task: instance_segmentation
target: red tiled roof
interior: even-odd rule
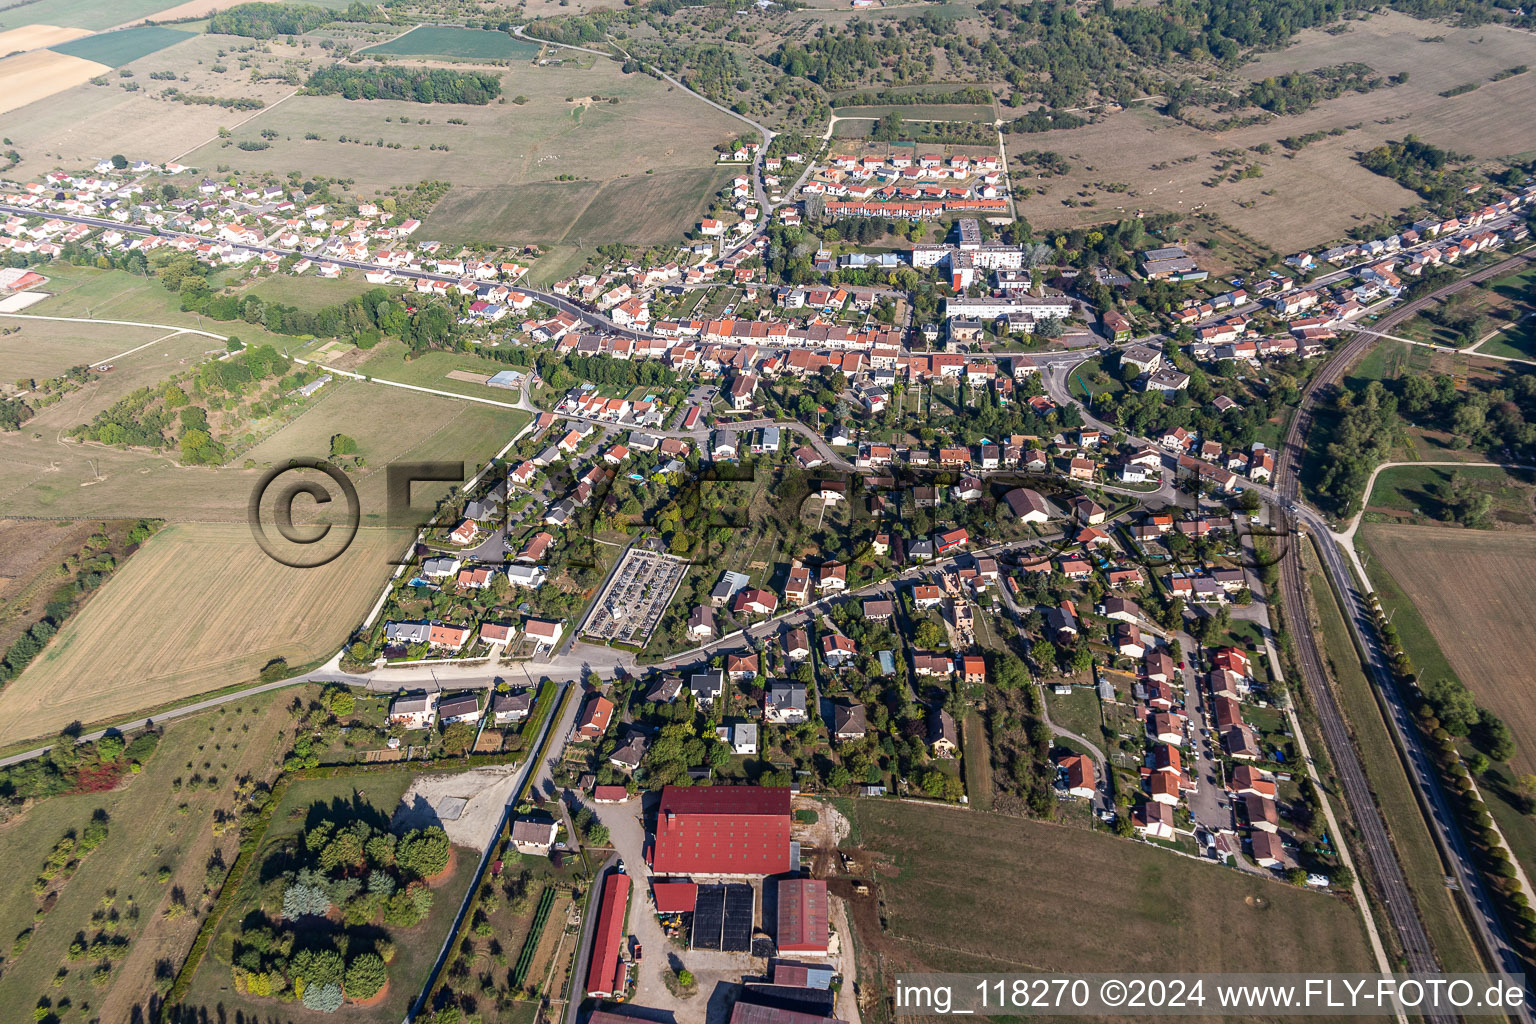
[[[689,882],[653,882],[652,887],[657,913],[691,913],[695,909],[697,894],[697,884]]]
[[[586,986],[588,996],[609,996],[623,992],[625,980],[625,964],[620,960],[621,943],[630,885],[629,875],[615,871],[605,880]]]
[[[583,710],[578,727],[578,732],[586,736],[600,736],[606,731],[614,709],[612,702],[599,695],[594,695]]]
[[[826,881],[817,879],[785,879],[778,883],[777,945],[780,952],[826,952],[828,948],[828,902]]]
[[[658,817],[652,867],[656,873],[701,874],[774,874],[789,870],[790,840],[790,790],[786,787],[713,787],[683,788],[668,786],[663,791]]]

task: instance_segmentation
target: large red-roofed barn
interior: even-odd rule
[[[587,996],[607,998],[622,995],[626,987],[627,969],[621,958],[621,945],[630,884],[629,875],[614,871],[605,880],[601,897],[599,914],[586,984]]]
[[[780,952],[823,955],[828,954],[829,914],[827,886],[823,879],[785,879],[778,882],[777,946]]]
[[[662,791],[651,868],[658,874],[743,875],[771,875],[791,870],[790,791],[787,787],[667,787]]]

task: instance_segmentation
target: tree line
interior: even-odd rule
[[[323,8],[307,4],[279,3],[245,3],[214,13],[209,20],[208,29],[209,33],[233,35],[259,39],[269,39],[279,36],[298,36],[335,20],[335,14]]]
[[[436,103],[487,105],[502,94],[500,78],[491,73],[458,71],[438,68],[374,67],[357,67],[337,65],[315,71],[305,83],[305,92],[315,95],[341,95],[347,99],[387,99],[411,101],[427,104]]]

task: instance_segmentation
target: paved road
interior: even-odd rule
[[[457,284],[463,277],[392,267],[372,262],[344,259],[328,255],[322,251],[308,252],[269,245],[236,244],[234,248],[257,253],[272,252],[284,256],[291,256],[334,263],[340,267],[365,271],[384,271],[403,279],[438,281]],[[657,337],[654,333],[619,326],[601,313],[556,294],[542,291],[518,283],[509,286],[559,310],[567,312],[609,333],[635,339]],[[42,216],[66,222],[148,236],[163,234],[155,228],[103,218],[81,216],[0,204],[0,211],[27,217]],[[215,244],[230,244],[218,238],[177,231],[169,233],[169,237],[189,237]]]
[[[1327,523],[1313,509],[1298,503],[1298,472],[1316,401],[1328,386],[1341,381],[1348,368],[1378,340],[1374,334],[1357,334],[1335,354],[1306,387],[1281,449],[1276,469],[1276,493],[1296,510],[1297,519],[1317,540],[1326,570],[1344,599],[1346,621],[1367,654],[1367,667],[1389,710],[1388,720],[1408,760],[1410,780],[1430,810],[1428,818],[1453,875],[1465,896],[1473,929],[1499,969],[1515,977],[1523,973],[1523,966],[1504,930],[1484,880],[1477,871],[1468,846],[1381,651],[1367,609]],[[1299,543],[1289,544],[1282,565],[1281,593],[1306,685],[1335,764],[1336,774],[1362,835],[1362,846],[1411,971],[1437,971],[1438,963],[1357,754],[1325,673],[1320,648],[1307,613],[1304,572]],[[1484,280],[1509,273],[1529,260],[1523,255],[1503,261],[1403,305],[1379,322],[1376,329],[1384,334],[1435,301]],[[1418,879],[1419,885],[1435,885],[1436,879]],[[1528,1009],[1522,1009],[1521,1020],[1531,1021]]]
[[[503,807],[494,840],[483,851],[473,882],[468,888],[458,909],[454,922],[447,935],[433,967],[406,1018],[409,1022],[421,1013],[439,974],[451,955],[453,942],[480,889],[480,883],[496,853],[500,836],[508,818],[528,787],[530,769],[536,768],[532,785],[548,772],[548,763],[533,765],[533,752],[540,750],[546,735],[562,736],[561,730],[568,732],[574,720],[580,701],[573,697],[558,721],[552,717],[545,724],[530,752],[529,759],[522,763],[516,783]],[[556,756],[564,745],[563,740],[558,740],[550,749]]]

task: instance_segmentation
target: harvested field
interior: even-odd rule
[[[530,60],[539,53],[540,45],[501,32],[450,26],[425,25],[415,28],[388,42],[366,48],[360,52],[401,56],[421,56],[483,60]]]
[[[245,525],[181,525],[166,527],[126,563],[21,676],[0,692],[0,744],[50,735],[76,720],[88,723],[116,720],[164,703],[252,679],[268,660],[281,656],[297,667],[334,652],[371,606],[403,543],[403,533],[362,529],[346,553],[321,569],[301,570],[281,566],[259,549]]]
[[[893,974],[904,971],[1072,971],[1090,963],[1102,971],[1170,970],[1243,971],[1366,971],[1374,968],[1359,917],[1347,901],[1294,888],[1096,832],[992,814],[876,799],[855,802],[855,832],[863,850],[857,858],[878,889],[873,897],[854,897],[850,904],[858,936],[860,986],[886,992]],[[995,908],[1004,903],[1029,908],[1026,914],[998,914]],[[966,850],[965,871],[956,873],[955,851]],[[1070,922],[1070,926],[1041,928],[1041,921]]]
[[[83,83],[109,70],[105,65],[50,50],[38,50],[0,60],[0,114],[8,113]]]
[[[106,86],[91,85],[83,78],[68,82],[27,107],[25,116],[0,116],[0,131],[12,140],[24,160],[11,174],[21,181],[60,166],[90,166],[103,155],[120,152],[157,163],[175,159],[205,141],[216,137],[218,127],[234,123],[250,115],[216,106],[191,106],[160,98],[161,84],[147,80],[151,72],[171,72],[182,78],[175,86],[188,94],[258,99],[270,106],[295,88],[280,81],[253,82],[237,66],[220,75],[211,69],[220,63],[217,52],[250,43],[230,36],[195,35],[134,61],[129,67],[143,86],[136,93],[124,90],[113,75]],[[289,58],[303,59],[303,51],[273,41],[269,53],[245,55],[264,72],[277,72]]]
[[[1529,533],[1466,531],[1426,527],[1367,524],[1360,530],[1377,563],[1376,573],[1385,572],[1420,615],[1448,665],[1482,703],[1503,718],[1517,737],[1518,750],[1512,765],[1520,775],[1536,770],[1536,693],[1527,667],[1536,660],[1536,645],[1529,628],[1529,609],[1536,598],[1536,536]],[[1436,675],[1436,666],[1410,649],[1422,674]],[[1414,626],[1399,619],[1399,628],[1406,633]]]
[[[157,26],[144,26],[81,38],[51,47],[56,52],[117,68],[191,38],[193,33]]]
[[[1400,86],[1344,95],[1296,115],[1266,118],[1255,125],[1219,132],[1202,131],[1168,120],[1142,104],[1080,129],[1006,136],[1010,157],[1029,150],[1055,151],[1073,166],[1066,176],[1039,180],[1014,164],[1015,188],[1046,187],[1046,194],[1020,199],[1019,212],[1037,226],[1064,227],[1113,219],[1142,210],[1185,212],[1201,208],[1285,253],[1341,237],[1352,226],[1396,214],[1418,202],[1418,196],[1358,165],[1355,153],[1408,134],[1481,159],[1536,150],[1536,134],[1524,113],[1536,99],[1536,75],[1521,75],[1498,82],[1489,81],[1499,70],[1530,61],[1530,34],[1496,25],[1460,30],[1391,13],[1350,23],[1351,31],[1335,36],[1320,30],[1302,33],[1292,46],[1243,67],[1244,77],[1255,78],[1353,61],[1365,62],[1383,77],[1411,70],[1411,80]],[[1322,137],[1294,153],[1279,144],[1280,139],[1336,130],[1342,134]],[[1477,91],[1446,99],[1438,93],[1468,80],[1485,82]],[[1263,177],[1230,182],[1231,173],[1247,163],[1259,166]],[[1242,162],[1220,173],[1220,150],[1243,150]],[[1265,156],[1249,149],[1267,143],[1273,150]],[[1330,197],[1327,203],[1308,202],[1317,195]],[[1304,203],[1308,217],[1293,216]],[[1438,35],[1444,42],[1423,42]]]
[[[90,30],[81,28],[71,28],[48,25],[27,25],[19,28],[0,31],[0,54],[8,55],[18,52],[48,47],[90,34]]]

